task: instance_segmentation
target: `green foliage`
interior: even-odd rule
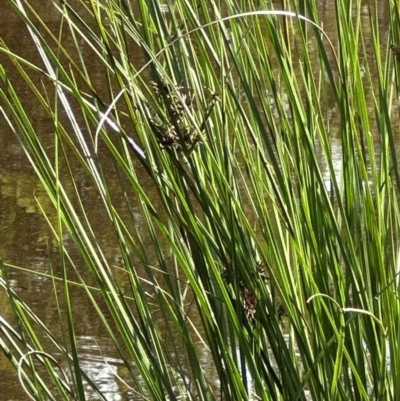
[[[2,40],[0,48],[54,126],[52,139],[39,130],[6,68],[1,66],[1,110],[24,150],[54,207],[42,208],[59,246],[60,275],[52,275],[55,289],[62,282],[62,303],[54,294],[66,335],[59,339],[12,289],[6,275],[14,266],[3,260],[0,284],[8,294],[18,325],[1,320],[0,346],[16,366],[21,357],[31,370],[19,378],[34,399],[86,399],[85,387],[90,386],[100,399],[107,398],[82,368],[71,289],[80,286],[125,365],[127,389],[132,387],[138,399],[263,400],[391,400],[400,398],[398,328],[400,305],[398,297],[399,175],[392,110],[398,66],[381,36],[378,14],[383,2],[335,1],[337,40],[319,27],[318,1],[283,2],[297,14],[274,11],[270,1],[266,12],[254,2],[174,0],[165,4],[138,0],[135,11],[127,0],[51,2],[60,17],[59,32],[51,32],[28,2],[8,0],[14,11],[24,20],[42,62],[32,63],[10,50]],[[91,204],[87,203],[76,180],[78,170],[101,198],[101,217],[110,229],[109,240],[118,243],[121,263],[118,269],[102,245],[92,221]],[[62,379],[42,343],[46,334],[66,358],[67,379]],[[385,3],[394,27],[400,19],[391,1]],[[42,361],[50,376],[36,369],[38,360]],[[335,159],[339,143],[341,155]]]

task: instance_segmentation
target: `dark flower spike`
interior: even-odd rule
[[[394,55],[398,62],[400,62],[400,47],[396,45],[392,44],[390,47]]]

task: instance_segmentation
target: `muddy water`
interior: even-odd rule
[[[51,211],[52,207],[43,190],[20,145],[1,116],[0,119],[0,251],[2,259],[11,264],[35,270],[44,274],[59,273],[57,249],[49,226],[39,209]],[[73,295],[75,300],[74,309],[80,317],[76,332],[85,370],[93,381],[98,384],[108,400],[135,400],[135,394],[129,390],[117,379],[115,373],[124,378],[123,364],[115,353],[115,347],[102,332],[102,324],[94,318],[89,304],[82,301],[84,298],[76,288]],[[60,336],[64,325],[54,305],[54,292],[59,295],[62,291],[56,285],[54,289],[50,280],[45,275],[32,275],[20,270],[10,270],[9,276],[14,289],[42,318],[44,323],[54,330],[58,327]],[[75,179],[80,188],[80,192],[86,204],[92,204],[91,220],[95,231],[99,234],[98,240],[107,257],[116,265],[120,264],[118,248],[102,216],[103,211],[98,194],[92,190],[83,173],[77,168]],[[10,48],[35,63],[41,64],[29,34],[20,19],[6,2],[0,14],[0,38],[5,41]],[[6,358],[0,355],[0,398],[7,400],[27,400],[17,381],[14,369]],[[51,136],[52,128],[46,116],[41,113],[28,89],[21,81],[18,89],[20,94],[26,92],[26,97],[22,99],[26,107],[30,109],[34,125]],[[53,32],[57,32],[60,21],[58,12],[52,7],[51,2],[37,0],[32,2],[42,19]],[[319,16],[328,35],[335,41],[336,27],[332,15],[334,11],[334,1],[319,1]],[[382,9],[378,10],[383,41],[387,36],[389,23],[386,8],[382,1]],[[0,317],[12,320],[12,312],[4,293],[0,291]],[[0,53],[0,63],[4,65],[15,85],[19,85],[11,64]],[[99,67],[92,76],[94,86],[101,89],[104,72]],[[340,141],[333,141],[332,146],[334,156],[339,167],[341,154]],[[367,27],[369,23],[368,8],[364,8],[361,13]],[[372,38],[365,37],[365,43],[367,48],[372,46]],[[136,224],[140,226],[142,219],[137,209]],[[331,109],[332,121],[335,121],[337,110]],[[110,171],[104,171],[111,176],[115,173],[110,162]],[[88,389],[88,399],[97,399]],[[140,56],[136,61],[138,65],[144,64]],[[207,356],[204,351],[204,364],[207,365]],[[119,185],[116,177],[114,185]],[[171,343],[171,352],[175,349]],[[214,386],[218,386],[216,378]],[[148,194],[153,189],[148,188]],[[2,389],[7,389],[6,395]]]

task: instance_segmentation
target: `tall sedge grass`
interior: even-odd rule
[[[88,399],[88,386],[100,400],[107,397],[83,367],[76,329],[80,318],[74,311],[72,289],[79,285],[126,368],[125,385],[138,399],[265,400],[395,400],[400,396],[398,330],[400,316],[398,295],[399,175],[395,137],[397,118],[393,112],[398,69],[379,25],[380,2],[369,2],[367,13],[361,1],[335,1],[337,38],[328,37],[318,14],[318,1],[284,1],[288,13],[274,12],[270,2],[264,13],[255,2],[174,1],[163,4],[138,0],[135,8],[127,1],[70,1],[52,2],[60,18],[59,31],[51,32],[28,1],[8,0],[13,10],[24,22],[41,61],[33,64],[0,41],[0,51],[8,66],[0,66],[2,113],[41,182],[55,209],[41,208],[59,246],[59,273],[52,276],[55,289],[61,282],[63,298],[53,297],[62,319],[63,337],[57,327],[48,327],[8,282],[8,273],[17,268],[10,260],[2,260],[0,282],[15,312],[15,325],[1,317],[0,345],[16,368],[21,383],[34,400]],[[92,205],[86,201],[76,180],[78,169],[99,196],[101,218],[110,229],[109,240],[118,243],[121,265],[116,268],[99,238],[102,234],[92,219]],[[13,78],[16,70],[40,105],[40,113],[52,121],[53,138],[37,129]],[[63,357],[53,360],[47,347],[49,337]],[[394,28],[399,16],[392,3],[385,1]],[[341,159],[334,161],[334,142],[340,142]],[[393,44],[399,32],[389,31]],[[132,58],[140,50],[143,62]],[[207,364],[201,355],[207,350]],[[97,76],[103,74],[100,88]]]

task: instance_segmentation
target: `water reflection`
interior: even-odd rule
[[[77,342],[80,350],[81,360],[81,366],[84,371],[89,373],[90,379],[95,382],[99,389],[107,400],[118,401],[130,399],[135,399],[125,396],[129,393],[129,389],[123,382],[123,376],[120,371],[124,366],[122,359],[114,358],[109,356],[103,355],[102,350],[112,348],[112,344],[106,345],[103,340],[101,346],[99,343],[99,338],[94,336],[79,336]],[[97,395],[88,384],[85,389],[88,399],[92,400],[99,399]]]
[[[48,223],[41,214],[41,209],[48,213],[52,210],[52,206],[44,192],[38,179],[32,170],[21,147],[2,119],[0,119],[0,147],[7,150],[0,157],[0,235],[3,241],[0,246],[2,257],[16,265],[33,269],[41,274],[33,276],[18,270],[10,273],[11,284],[42,318],[46,325],[60,328],[57,334],[62,335],[62,321],[54,304],[54,294],[61,294],[61,288],[54,288],[47,275],[53,273],[60,274],[55,241]],[[77,327],[78,343],[82,357],[82,367],[103,392],[107,400],[142,400],[134,391],[124,384],[124,379],[129,379],[123,363],[109,339],[102,336],[103,325],[94,316],[89,301],[81,294],[81,290],[75,289],[75,311],[79,311],[82,320]],[[105,256],[115,268],[115,276],[122,281],[125,273],[119,270],[123,265],[117,242],[108,235],[112,230],[112,223],[103,220],[103,207],[98,193],[93,191],[83,172],[77,167],[75,182],[82,198],[88,204],[93,204],[89,216],[99,234],[97,239],[101,248],[105,251]],[[0,36],[13,48],[35,63],[40,64],[30,38],[20,20],[6,3],[0,17]],[[5,356],[0,355],[0,383],[9,389],[8,396],[15,399],[26,399],[16,380],[14,371]],[[335,173],[339,182],[342,174],[342,155],[339,131],[338,111],[333,107],[329,110],[333,131],[331,144]],[[336,28],[334,20],[334,1],[319,1],[318,5],[320,18],[327,33],[332,38],[336,38]],[[31,92],[21,84],[20,92],[26,90],[25,102],[32,111],[35,125],[49,134],[49,146],[53,146],[51,136],[54,128],[45,115],[37,111],[35,103],[30,104]],[[50,29],[57,30],[60,19],[57,11],[45,2],[37,4],[37,10]],[[208,350],[199,342],[197,346],[204,370],[208,372],[215,389],[220,387]],[[143,218],[138,207],[133,200],[131,211],[126,217],[136,229],[144,226]],[[384,41],[389,20],[388,12],[382,4],[378,11]],[[0,293],[1,314],[8,319],[12,319],[12,312],[4,293]],[[180,335],[171,335],[165,340],[170,343],[171,359],[180,358],[176,342]],[[107,173],[110,191],[121,186],[111,164]],[[95,86],[102,87],[104,71],[98,70],[93,76]],[[324,180],[330,191],[330,173],[321,156]],[[365,22],[365,27],[369,26],[368,7],[363,5],[361,17]],[[4,64],[12,76],[13,70],[9,62],[0,55],[0,64]],[[372,36],[364,38],[366,49],[373,50]],[[66,234],[64,240],[73,253],[74,246],[72,239]],[[97,395],[88,386],[86,390],[88,399],[95,400]],[[100,142],[99,156],[107,159],[107,151]],[[143,227],[143,242],[152,243]],[[154,320],[163,321],[154,310]],[[191,381],[182,371],[183,381]],[[155,260],[155,255],[148,254],[149,258]],[[140,266],[140,261],[134,261],[135,266]],[[152,289],[150,285],[147,290],[151,294]],[[139,58],[138,63],[142,64],[143,60]],[[49,222],[55,225],[56,221]]]

